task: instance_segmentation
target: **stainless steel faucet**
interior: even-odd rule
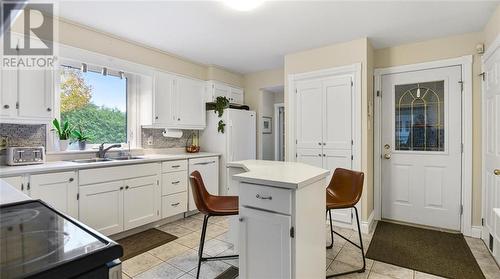
[[[106,148],[104,148],[104,143],[103,143],[99,146],[99,150],[96,155],[97,155],[98,158],[105,158],[107,151],[108,151],[112,148],[120,148],[121,146],[121,144],[115,144],[111,145]]]

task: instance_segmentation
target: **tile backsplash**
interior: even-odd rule
[[[42,146],[46,147],[47,142],[46,133],[46,124],[27,125],[29,124],[14,124],[0,123],[0,136],[2,139],[6,138],[7,142],[7,146]]]
[[[197,130],[182,130],[183,134],[181,138],[169,138],[171,137],[165,138],[162,134],[164,130],[160,129],[156,129],[142,128],[142,147],[145,149],[150,149],[173,148],[182,148],[186,146],[186,143],[189,137],[193,133],[197,133]]]

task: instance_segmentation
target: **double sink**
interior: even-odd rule
[[[143,159],[143,157],[129,156],[123,156],[125,157],[107,158],[97,158],[85,159],[81,159],[71,160],[71,162],[78,163],[94,163],[110,161],[123,161],[130,160]]]

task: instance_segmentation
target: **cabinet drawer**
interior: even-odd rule
[[[188,164],[187,160],[180,160],[176,161],[167,161],[162,163],[162,171],[163,173],[168,172],[174,172],[183,170],[187,170],[188,166]]]
[[[183,213],[187,211],[187,192],[181,192],[183,193],[171,194],[173,195],[163,196],[162,199],[162,218],[164,218],[172,216],[178,214]]]
[[[188,184],[187,175],[187,171],[177,171],[179,172],[163,173],[162,176],[162,195],[168,195],[176,193],[183,192],[187,191]]]
[[[245,206],[267,210],[281,213],[291,215],[292,194],[290,190],[245,183],[241,183],[239,189],[239,201],[241,206]]]

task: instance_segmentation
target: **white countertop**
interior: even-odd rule
[[[296,162],[267,161],[263,160],[247,160],[243,161],[228,162],[226,167],[233,167],[242,168],[247,171],[233,176],[236,180],[243,182],[266,185],[283,188],[297,189],[301,188],[326,177],[331,171],[324,169]]]
[[[69,161],[55,161],[37,165],[17,166],[0,166],[0,177],[4,177],[31,173],[35,173],[57,171],[76,170],[81,169],[96,168],[134,164],[138,164],[156,162],[178,160],[197,158],[217,156],[221,154],[204,152],[200,152],[198,153],[168,154],[157,154],[139,155],[140,159],[136,159],[120,161],[110,161],[87,163],[77,163]]]
[[[0,179],[0,205],[28,200],[32,199],[31,198],[4,181]]]

